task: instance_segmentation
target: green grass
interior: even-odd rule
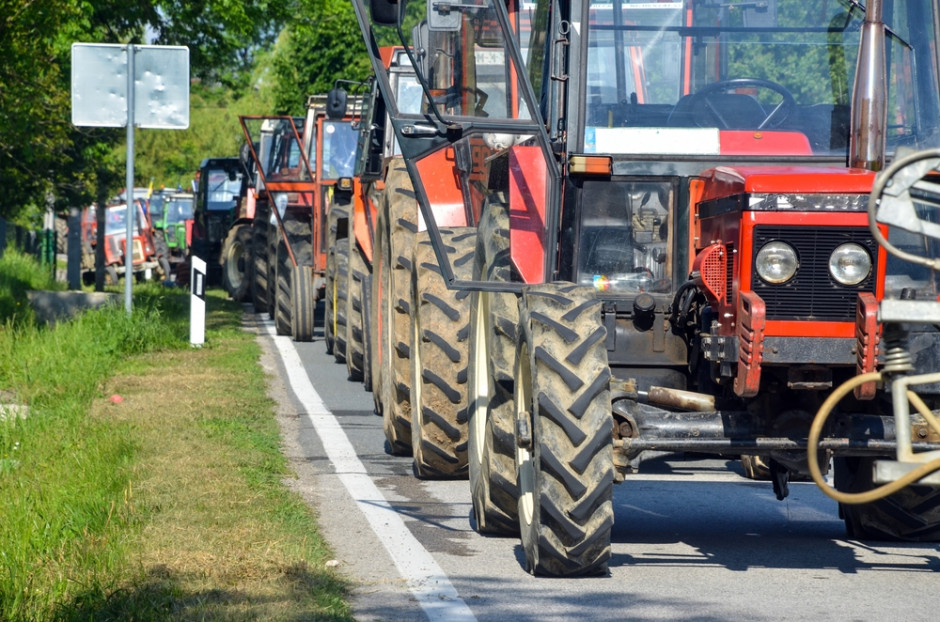
[[[26,311],[25,291],[40,280],[20,258],[0,259],[0,344],[0,402],[26,406],[27,416],[4,416],[0,429],[0,621],[62,620],[291,619],[351,620],[343,581],[323,565],[331,554],[316,532],[315,518],[303,502],[281,483],[289,473],[280,449],[279,429],[258,360],[260,349],[253,336],[241,330],[241,307],[209,291],[206,347],[192,350],[188,343],[188,294],[151,285],[135,286],[134,313],[115,308],[90,311],[52,328],[37,325]],[[117,393],[123,398],[118,404],[107,399]]]
[[[23,253],[11,247],[0,256],[0,321],[7,325],[28,325],[34,323],[35,318],[32,310],[27,303],[26,292],[31,289],[44,289],[49,290],[62,289],[61,284],[55,283],[48,269],[40,266],[32,256]]]

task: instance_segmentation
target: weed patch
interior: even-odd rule
[[[210,291],[206,347],[192,350],[188,343],[188,294],[153,285],[136,287],[133,314],[114,308],[92,310],[50,328],[17,316],[34,278],[6,267],[9,250],[0,265],[15,275],[0,277],[0,404],[15,404],[16,410],[0,410],[0,612],[3,620],[271,620],[286,619],[351,620],[342,580],[324,565],[331,554],[316,532],[316,520],[307,506],[281,483],[288,470],[280,450],[279,431],[258,360],[260,350],[253,337],[241,330],[241,307]]]

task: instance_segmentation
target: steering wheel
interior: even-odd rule
[[[768,113],[764,112],[764,117],[756,129],[764,130],[778,127],[786,120],[796,107],[796,102],[791,92],[781,84],[769,80],[754,78],[741,78],[720,81],[710,84],[696,92],[685,97],[677,104],[676,109],[681,105],[689,109],[696,125],[700,127],[714,127],[716,123],[704,123],[700,121],[701,117],[699,113],[704,112],[717,122],[717,126],[722,129],[740,129],[740,121],[733,118],[726,119],[714,96],[731,90],[752,87],[774,91],[782,97],[781,101]],[[730,111],[725,110],[725,115]]]

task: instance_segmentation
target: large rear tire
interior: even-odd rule
[[[940,488],[929,486],[909,486],[894,494],[869,504],[857,505],[839,504],[839,513],[845,522],[847,536],[852,539],[867,540],[924,542],[940,542]],[[834,476],[836,488],[842,492],[856,493],[869,491],[876,487],[873,480],[873,458],[858,457],[834,458]]]
[[[415,472],[419,478],[467,478],[467,365],[469,350],[469,291],[449,289],[443,277],[429,234],[426,230],[415,237],[412,298],[415,308],[412,318],[411,363],[412,444]],[[471,277],[476,236],[473,228],[439,229],[445,252],[458,280],[466,280]]]
[[[517,502],[519,494],[516,479],[513,396],[518,319],[518,303],[515,294],[479,291],[471,294],[470,327],[471,350],[468,370],[469,400],[468,451],[469,475],[476,530],[481,533],[510,536],[519,534]],[[512,279],[509,252],[508,208],[504,200],[487,201],[479,224],[472,279],[507,282]]]
[[[520,496],[518,506],[521,537],[528,571],[536,575],[561,576],[606,574],[610,553],[610,534],[613,521],[612,495],[613,479],[612,424],[609,390],[610,373],[605,342],[606,333],[599,314],[599,303],[590,289],[568,284],[555,284],[526,289],[520,302],[520,324],[523,331],[517,352],[514,406],[516,418],[516,452]]]
[[[373,373],[372,352],[373,342],[371,332],[370,319],[372,316],[372,304],[371,300],[372,282],[372,276],[366,272],[361,284],[361,294],[363,326],[363,385],[365,390],[371,392],[373,389]]]
[[[267,270],[268,259],[267,252],[267,210],[258,204],[258,210],[251,229],[252,240],[251,245],[251,263],[249,268],[250,294],[255,313],[266,313],[268,309],[267,304],[267,289],[268,285]]]
[[[414,238],[417,231],[417,204],[413,187],[403,161],[399,157],[390,164],[378,217],[374,266],[379,265],[377,292],[375,286],[373,301],[377,318],[372,328],[379,330],[381,378],[380,390],[376,396],[383,419],[383,425],[390,452],[396,455],[411,455],[410,351],[411,327],[411,276]]]
[[[335,354],[336,316],[335,311],[336,307],[338,270],[337,266],[340,247],[345,244],[345,238],[348,220],[348,205],[334,200],[328,208],[327,223],[327,256],[325,276],[324,333],[327,354]]]
[[[252,242],[251,229],[247,224],[239,224],[230,229],[223,244],[221,255],[222,266],[223,286],[231,299],[237,302],[245,301],[248,296],[250,283],[249,274],[249,267],[252,260],[251,246]]]
[[[275,224],[271,224],[267,229],[266,237],[267,241],[265,247],[267,250],[267,272],[266,305],[269,319],[276,320],[276,303],[277,281],[278,253],[278,249],[282,242],[279,227]]]
[[[332,300],[333,306],[333,353],[335,362],[342,364],[346,362],[347,346],[347,319],[346,314],[349,280],[348,247],[345,240],[337,240],[337,248],[334,253],[335,271]]]
[[[391,356],[388,335],[388,328],[385,324],[387,298],[390,285],[388,274],[390,267],[387,246],[388,230],[387,217],[380,208],[377,215],[373,249],[372,274],[370,278],[370,311],[368,323],[371,355],[370,359],[373,399],[376,415],[384,417],[384,402],[390,398],[391,390],[388,385],[390,373],[386,369]],[[384,207],[384,200],[379,204]]]
[[[351,230],[348,239],[348,275],[349,279],[348,284],[346,314],[347,328],[346,335],[346,362],[348,379],[359,381],[363,379],[364,357],[364,350],[362,288],[362,282],[367,272],[367,267]]]

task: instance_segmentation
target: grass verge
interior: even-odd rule
[[[91,311],[51,329],[26,321],[6,320],[0,334],[0,401],[26,407],[0,415],[0,616],[4,620],[351,620],[343,580],[325,565],[331,553],[318,535],[312,511],[281,482],[289,474],[281,452],[278,426],[258,360],[261,351],[253,336],[241,330],[242,308],[209,291],[206,347],[192,350],[188,345],[188,295],[154,286],[136,287],[134,313],[129,317],[121,308]]]

